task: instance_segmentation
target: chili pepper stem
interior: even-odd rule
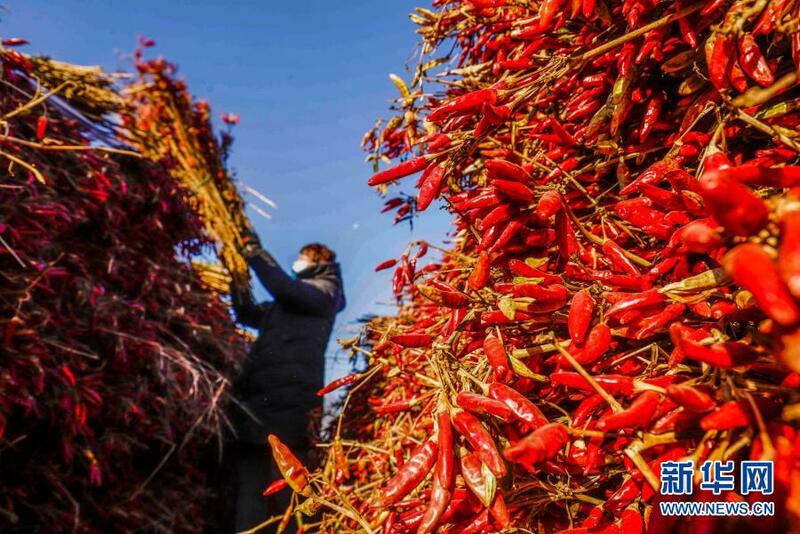
[[[567,215],[571,219],[573,223],[577,225],[582,234],[588,239],[597,245],[601,245],[607,241],[609,241],[609,239],[594,235],[586,229],[570,209],[565,206]],[[647,268],[652,267],[652,263],[645,259],[625,249],[620,247],[622,254],[632,261],[639,265]]]
[[[515,357],[519,359],[547,353],[558,351],[556,344],[550,343],[546,343],[540,345],[522,348],[513,350],[511,354]],[[567,347],[570,343],[569,339],[564,341],[558,342],[562,347]]]
[[[655,29],[685,17],[693,13],[702,9],[707,4],[700,2],[677,12],[661,18],[624,35],[586,52],[577,58],[578,61],[583,62],[601,55],[617,46],[633,40]]]
[[[344,402],[338,419],[335,439],[339,439],[341,435],[341,431],[343,423],[343,418],[352,395],[352,393],[368,382],[369,379],[379,371],[381,367],[377,365],[364,373],[360,381],[349,390]]]
[[[575,369],[609,405],[615,413],[622,411],[622,406],[596,381],[570,353],[557,342],[554,343],[557,349],[561,354]],[[555,334],[552,335],[555,339]]]
[[[770,86],[765,88],[755,86],[749,89],[744,93],[738,96],[731,101],[731,105],[737,108],[748,108],[763,104],[767,102],[774,97],[784,92],[798,83],[798,77],[797,72],[791,71],[783,76]]]
[[[341,501],[345,503],[349,509],[335,504],[319,496],[319,494],[313,494],[309,496],[309,500],[319,505],[327,507],[359,523],[364,530],[370,534],[374,532],[367,521],[363,517],[350,503],[344,495],[339,490],[335,484],[330,487],[325,489],[331,489]]]
[[[751,393],[746,393],[745,395],[749,403],[755,417],[759,430],[759,434],[763,447],[763,453],[764,458],[771,460],[775,457],[775,449],[771,437],[770,437],[763,419],[762,413],[753,399]]]
[[[581,437],[600,438],[604,438],[608,437],[607,433],[601,431],[584,429],[569,427],[567,429],[570,435]]]
[[[637,440],[625,449],[625,453],[640,471],[648,483],[652,487],[654,491],[659,491],[660,487],[659,480],[649,467],[647,463],[641,455],[640,452],[643,445],[643,441]]]
[[[751,437],[748,435],[742,435],[739,439],[726,449],[723,460],[727,460],[735,456],[737,452],[751,443]]]
[[[746,113],[742,109],[737,109],[735,111],[737,118],[766,134],[778,140],[787,146],[800,153],[800,144],[799,144],[781,132]]]

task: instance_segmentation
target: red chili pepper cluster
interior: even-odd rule
[[[661,531],[783,531],[800,520],[800,175],[800,4],[795,0],[715,0],[654,2],[649,0],[440,0],[411,14],[423,41],[411,84],[392,77],[401,92],[393,119],[369,132],[363,142],[373,161],[405,160],[375,174],[368,183],[384,191],[396,180],[407,193],[419,172],[417,202],[400,202],[411,215],[429,208],[436,197],[455,217],[452,249],[443,251],[441,262],[421,266],[425,247],[414,244],[394,263],[394,290],[403,303],[397,316],[373,320],[366,335],[368,366],[349,396],[326,467],[310,479],[321,499],[339,506],[318,524],[323,532],[496,532],[510,526],[530,531],[614,532]],[[774,459],[776,490],[772,496],[723,494],[725,500],[774,500],[777,515],[753,520],[710,517],[679,521],[658,516],[660,463],[688,457],[698,466],[706,460]],[[406,402],[405,410],[379,411],[378,407]],[[695,486],[694,499],[711,498]],[[453,462],[436,453],[445,446]]]
[[[208,509],[214,503],[202,465],[222,423],[219,408],[231,373],[245,348],[220,297],[200,284],[188,261],[211,245],[189,199],[171,171],[175,162],[146,159],[129,143],[146,137],[119,126],[117,118],[128,124],[139,112],[104,75],[92,70],[23,55],[6,47],[0,51],[3,82],[0,91],[2,183],[0,187],[0,273],[2,277],[0,391],[0,531],[44,530],[56,532],[195,531],[210,519]],[[208,121],[186,101],[197,135],[213,138]],[[222,148],[215,143],[203,157],[220,158]],[[165,139],[175,124],[159,123]]]

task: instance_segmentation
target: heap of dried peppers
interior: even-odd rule
[[[363,141],[375,163],[397,161],[368,180],[385,192],[396,180],[418,193],[387,200],[398,221],[428,209],[439,198],[455,217],[452,249],[442,251],[442,261],[421,265],[429,246],[419,242],[377,268],[395,268],[394,290],[402,304],[396,317],[377,318],[349,348],[367,359],[367,368],[326,388],[351,385],[341,417],[332,434],[324,467],[295,481],[297,512],[325,507],[321,522],[288,513],[282,521],[306,521],[305,531],[338,532],[640,532],[732,532],[757,525],[760,532],[784,532],[800,521],[800,90],[800,3],[796,0],[438,0],[411,15],[423,40],[411,84],[392,76],[401,93],[395,118],[369,132]],[[774,516],[754,518],[696,517],[685,520],[659,515],[661,463],[689,459],[698,467],[707,460],[773,460],[775,493],[742,495],[737,487],[715,495],[694,485],[693,494],[672,499],[775,502]]]
[[[233,186],[223,164],[229,138],[217,140],[211,130],[207,105],[192,100],[167,63],[136,58],[140,75],[125,82],[97,70],[24,55],[14,47],[24,42],[7,38],[0,49],[2,83],[0,87],[0,158],[3,177],[0,186],[0,331],[2,346],[0,381],[0,530],[68,532],[197,531],[215,518],[207,513],[214,501],[205,479],[224,420],[219,410],[232,374],[246,347],[219,295],[206,289],[192,269],[191,257],[211,255],[216,236],[205,228],[212,223],[197,205],[206,199],[186,186],[186,167],[211,169],[216,189],[230,191]],[[174,143],[172,151],[157,151],[163,143]],[[227,200],[235,214],[237,196]]]

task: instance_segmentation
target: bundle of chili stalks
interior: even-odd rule
[[[224,420],[219,409],[232,373],[245,348],[222,299],[201,284],[191,265],[191,257],[213,255],[213,243],[179,174],[182,165],[165,154],[152,154],[138,147],[159,134],[169,138],[184,125],[168,115],[158,116],[145,132],[137,103],[123,91],[119,81],[97,70],[26,56],[11,48],[22,40],[7,39],[0,50],[2,81],[0,85],[0,154],[3,176],[0,192],[0,272],[2,278],[0,396],[0,530],[41,530],[59,532],[198,531],[209,518],[210,492],[201,462],[212,459]],[[225,145],[213,141],[205,105],[193,105],[184,92],[183,119],[195,129],[191,138],[206,140],[186,154],[221,169]],[[159,86],[148,89],[153,96],[181,85],[160,69]],[[139,63],[148,69],[136,83],[144,83],[162,63]]]
[[[355,351],[367,356],[369,368],[331,385],[352,387],[324,469],[304,476],[300,512],[327,506],[322,522],[306,525],[327,532],[637,532],[646,527],[655,532],[785,531],[800,521],[800,288],[800,4],[795,0],[652,1],[648,0],[442,0],[411,15],[423,40],[411,84],[392,76],[400,91],[396,117],[366,135],[365,144],[375,162],[401,159],[368,180],[373,187],[417,187],[416,193],[387,200],[400,220],[426,210],[438,198],[455,217],[454,248],[443,252],[441,261],[422,266],[428,245],[417,243],[377,268],[395,268],[394,289],[403,304],[397,317],[375,319]],[[663,517],[658,504],[664,500],[774,502],[775,514],[767,517]],[[768,495],[740,491],[738,470],[742,460],[774,461],[774,491]],[[692,460],[695,469],[692,495],[662,496],[662,463]],[[735,487],[701,488],[701,464],[718,460],[736,465]]]

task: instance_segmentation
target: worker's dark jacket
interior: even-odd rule
[[[260,281],[273,297],[275,301],[258,304],[243,301],[242,297],[234,298],[234,311],[239,322],[258,329],[259,335],[245,361],[240,377],[234,387],[234,396],[242,402],[258,420],[258,422],[234,406],[231,417],[239,442],[263,445],[268,433],[274,433],[290,446],[301,448],[305,446],[308,411],[322,406],[322,401],[315,393],[324,385],[324,355],[335,317],[345,304],[339,265],[335,263],[318,264],[294,279],[284,271],[266,251],[259,250],[247,259]]]

